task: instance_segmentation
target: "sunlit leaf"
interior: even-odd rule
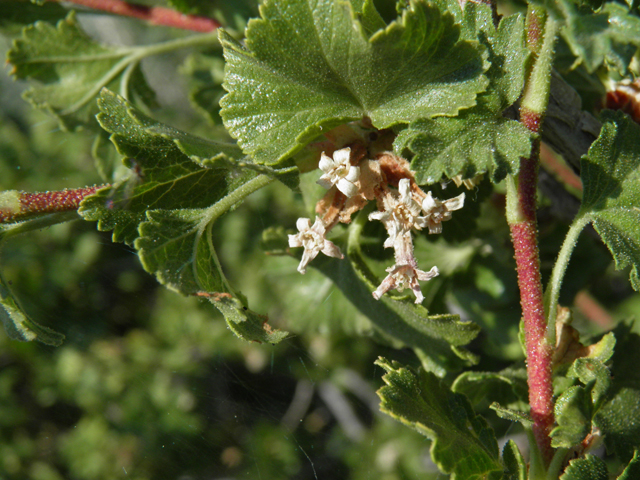
[[[246,152],[254,155],[257,161],[273,165],[293,154],[320,134],[338,125],[367,116],[378,129],[437,115],[454,115],[462,108],[474,106],[476,95],[485,88],[487,81],[483,74],[487,67],[484,49],[477,44],[459,40],[459,30],[450,15],[444,15],[435,7],[420,1],[412,2],[401,18],[369,38],[363,26],[353,20],[350,4],[336,0],[309,1],[295,0],[284,3],[271,0],[261,6],[261,19],[250,22],[245,43],[241,44],[222,31],[220,37],[225,53],[226,66],[224,87],[229,93],[222,100],[222,116],[226,126]]]
[[[101,89],[105,87],[121,92],[129,97],[153,106],[155,100],[152,91],[146,83],[138,63],[127,58],[132,52],[130,48],[106,46],[93,41],[80,27],[72,11],[67,17],[55,26],[45,22],[38,22],[24,29],[22,38],[15,40],[13,48],[8,52],[8,62],[13,65],[12,74],[19,79],[29,79],[34,81],[30,89],[25,92],[24,97],[35,106],[54,115],[62,127],[70,130],[84,126],[96,127],[94,117],[97,112],[95,101]]]
[[[152,120],[141,114],[123,100],[106,90],[101,96],[99,121],[132,171],[131,179],[104,189],[84,201],[79,212],[87,220],[98,221],[99,230],[114,230],[113,241],[123,241],[134,245],[139,254],[143,267],[169,288],[187,295],[197,295],[207,299],[222,311],[233,331],[247,340],[275,343],[287,335],[271,328],[264,317],[250,311],[226,280],[213,245],[212,226],[220,216],[236,207],[248,195],[272,182],[279,174],[264,167],[252,168],[235,145],[214,142],[194,137]],[[243,162],[235,161],[242,156]]]
[[[452,392],[440,379],[433,374],[422,370],[416,371],[380,357],[375,363],[387,372],[383,377],[385,385],[377,392],[381,399],[381,410],[406,425],[426,436],[432,440],[431,455],[433,460],[443,472],[450,473],[452,479],[478,480],[485,478],[501,478],[503,468],[499,460],[498,448],[494,433],[483,418],[475,414],[467,399],[463,396]]]
[[[630,280],[634,290],[640,290],[640,280],[638,274],[640,260],[640,127],[623,113],[606,111],[601,115],[604,121],[601,133],[581,162],[581,176],[584,187],[583,202],[579,215],[587,217],[600,235],[613,255],[617,270],[631,265]]]

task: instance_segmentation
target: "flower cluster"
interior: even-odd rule
[[[321,252],[331,257],[344,258],[337,246],[325,238],[326,233],[338,222],[349,223],[351,215],[365,206],[368,201],[376,199],[378,210],[369,215],[369,220],[380,220],[384,225],[388,235],[383,247],[394,249],[395,265],[387,269],[388,274],[373,293],[373,298],[378,299],[391,290],[401,291],[408,287],[412,290],[418,304],[425,300],[418,281],[427,281],[439,275],[438,268],[434,266],[428,271],[419,270],[414,254],[412,231],[426,229],[432,234],[442,233],[442,222],[450,220],[453,212],[463,207],[465,194],[443,201],[433,197],[432,192],[424,193],[416,183],[406,160],[387,152],[379,154],[372,160],[364,158],[364,154],[354,154],[353,148],[344,148],[334,152],[332,157],[322,153],[318,167],[324,172],[317,182],[329,191],[316,207],[316,211],[323,217],[316,217],[313,227],[309,218],[300,218],[297,222],[298,234],[289,235],[289,247],[304,247],[304,252],[297,271],[305,273],[307,264]],[[389,185],[398,185],[396,189]]]

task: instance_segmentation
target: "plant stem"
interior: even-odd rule
[[[54,213],[76,211],[84,198],[95,193],[98,189],[106,187],[106,185],[73,189],[67,189],[60,191],[34,193],[14,191],[7,191],[0,193],[0,223],[13,223]]]
[[[143,20],[155,25],[168,26],[192,31],[203,32],[210,32],[219,28],[222,24],[213,19],[205,17],[183,14],[174,10],[162,7],[155,7],[136,4],[120,0],[65,0],[66,2],[117,15],[131,17]]]
[[[574,219],[568,231],[555,263],[545,294],[545,309],[548,313],[547,338],[550,344],[555,344],[555,322],[557,314],[558,301],[563,278],[567,269],[571,255],[581,232],[591,219],[586,215],[580,215]]]
[[[537,138],[533,143],[529,158],[521,158],[518,178],[510,177],[507,186],[507,218],[514,247],[524,323],[525,339],[527,354],[527,370],[533,434],[539,451],[545,465],[550,462],[553,454],[549,435],[554,424],[552,372],[551,363],[553,350],[546,338],[546,322],[543,298],[537,235],[536,194],[539,162],[540,142]],[[556,31],[555,22],[548,18],[544,10],[530,6],[527,15],[527,42],[533,58],[524,89],[520,112],[520,120],[533,134],[538,134],[548,102],[550,86],[551,68]]]

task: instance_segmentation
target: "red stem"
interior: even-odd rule
[[[99,189],[107,185],[98,186],[86,187],[75,189],[67,189],[60,191],[34,193],[22,192],[15,192],[16,196],[16,202],[10,203],[0,204],[0,223],[9,223],[19,221],[46,214],[77,210],[80,204],[84,198],[94,193]],[[5,199],[13,192],[4,192]]]
[[[216,20],[210,18],[184,14],[164,7],[153,7],[131,3],[121,0],[64,0],[67,2],[87,7],[93,9],[108,12],[117,15],[131,17],[147,21],[155,25],[168,26],[192,31],[203,32],[210,32],[221,26]]]

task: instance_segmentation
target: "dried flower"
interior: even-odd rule
[[[422,203],[422,209],[425,214],[425,225],[429,227],[429,234],[438,234],[442,232],[442,227],[441,222],[450,220],[452,215],[451,212],[462,208],[464,204],[465,194],[463,193],[456,197],[443,201],[433,197],[431,192],[428,192],[426,197]]]
[[[427,281],[439,275],[438,268],[434,266],[429,272],[422,271],[411,265],[405,264],[403,265],[395,265],[387,269],[388,274],[377,289],[373,293],[373,297],[378,300],[387,292],[394,289],[402,291],[406,288],[411,288],[416,297],[415,304],[420,304],[424,299],[418,281]]]
[[[393,246],[397,236],[409,232],[414,228],[419,229],[423,228],[426,224],[426,219],[423,217],[419,217],[421,210],[421,205],[412,198],[410,187],[410,182],[407,178],[399,181],[399,193],[390,192],[383,198],[384,212],[378,211],[374,212],[369,215],[369,220],[379,220],[383,222],[390,237],[384,242],[384,247],[389,247]]]
[[[351,197],[357,194],[359,190],[358,186],[355,184],[358,180],[360,175],[360,167],[350,165],[351,148],[345,148],[340,150],[335,151],[332,158],[328,156],[323,152],[319,163],[319,167],[324,173],[317,182],[319,184],[325,188],[328,189],[335,185],[345,196]]]
[[[297,269],[301,274],[305,274],[307,264],[312,260],[321,252],[328,256],[342,259],[344,257],[339,248],[332,242],[325,238],[326,228],[321,219],[317,216],[312,227],[309,218],[299,218],[296,223],[299,233],[294,235],[289,235],[289,247],[304,247],[304,252],[300,263]]]

